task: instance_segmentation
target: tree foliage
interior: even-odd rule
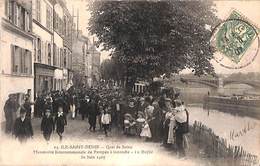
[[[215,72],[210,62],[213,56],[213,52],[210,46],[211,31],[206,29],[204,25],[215,25],[218,20],[214,13],[213,2],[205,1],[133,1],[95,1],[90,4],[91,16],[88,29],[91,33],[96,35],[98,39],[97,44],[98,46],[102,45],[103,49],[108,50],[112,50],[111,55],[116,63],[126,66],[119,69],[123,74],[135,80],[137,78],[151,78],[166,73],[177,73],[182,70],[188,68],[193,69],[194,75],[211,74]]]
[[[117,61],[113,58],[109,59],[107,59],[102,62],[100,70],[101,72],[101,78],[105,80],[114,79],[112,80],[121,81],[119,80],[123,81],[125,73],[124,74],[125,68],[125,66]]]

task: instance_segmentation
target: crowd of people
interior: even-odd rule
[[[122,133],[128,137],[138,137],[142,138],[146,141],[159,142],[166,148],[176,150],[180,156],[185,156],[185,145],[187,148],[187,139],[186,134],[189,128],[189,114],[182,101],[179,98],[178,94],[169,94],[169,91],[164,90],[158,95],[152,95],[148,93],[136,95],[125,95],[122,90],[110,88],[90,89],[80,89],[72,88],[67,91],[57,91],[38,96],[34,102],[30,101],[30,96],[25,96],[25,102],[21,105],[17,104],[12,96],[7,100],[4,109],[6,117],[6,133],[11,133],[23,143],[29,138],[33,137],[33,130],[31,121],[32,117],[32,105],[34,105],[34,117],[41,118],[41,129],[44,138],[48,143],[55,130],[61,141],[63,137],[64,126],[68,125],[67,118],[75,120],[77,116],[81,116],[76,120],[83,120],[88,119],[90,132],[95,132],[100,129],[107,136],[111,135],[109,132],[114,129]],[[15,119],[14,113],[20,110],[20,116]]]

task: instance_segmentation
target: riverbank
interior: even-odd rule
[[[205,110],[200,106],[202,105],[197,104],[197,106],[192,105],[188,105],[187,109],[189,110],[190,114],[190,124],[193,125],[195,121],[199,121],[206,125],[208,127],[212,129],[216,134],[217,135],[225,139],[227,139],[227,143],[231,144],[232,145],[242,146],[246,151],[251,153],[260,157],[260,149],[259,151],[260,143],[259,139],[260,133],[260,120],[248,117],[243,117],[222,112],[215,110]]]
[[[244,99],[228,97],[212,96],[208,96],[210,97],[205,97],[203,103],[203,108],[208,109],[215,109],[220,111],[223,112],[229,113],[235,115],[243,116],[247,116],[258,119],[260,120],[260,100],[258,99]]]

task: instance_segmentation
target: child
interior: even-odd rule
[[[44,138],[47,142],[48,143],[50,139],[50,137],[53,131],[55,126],[54,127],[54,122],[52,117],[51,116],[51,111],[52,110],[48,109],[45,111],[45,115],[42,119],[41,126],[41,130],[43,133]]]
[[[60,142],[62,139],[62,135],[64,131],[64,126],[68,124],[67,123],[66,117],[63,112],[63,109],[60,105],[58,108],[58,112],[55,119],[56,129],[57,132],[60,138]]]
[[[108,106],[105,106],[104,109],[104,111],[101,116],[101,122],[103,126],[105,132],[106,138],[108,136],[107,131],[109,128],[109,126],[111,122],[111,116],[108,112]]]
[[[136,125],[137,135],[140,136],[141,132],[145,122],[144,114],[143,113],[139,111],[137,116],[139,117],[136,119]]]
[[[146,121],[144,125],[144,126],[140,134],[140,136],[146,138],[146,141],[150,139],[151,137],[151,133],[149,125]]]

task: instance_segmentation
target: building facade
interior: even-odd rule
[[[55,90],[67,89],[68,84],[70,79],[71,79],[69,74],[71,69],[71,49],[72,39],[70,35],[72,32],[72,17],[69,13],[64,0],[32,0],[32,5],[33,9],[32,16],[32,27],[33,33],[36,37],[34,43],[34,61],[35,77],[34,82],[35,94],[39,95]]]
[[[34,61],[35,77],[34,81],[35,89],[35,93],[39,95],[46,92],[53,90],[53,86],[54,72],[55,68],[53,65],[52,54],[53,56],[53,19],[52,15],[54,2],[53,1],[43,0],[32,0],[33,11],[32,15],[33,19],[32,21],[33,29],[32,27],[33,33],[36,36],[34,44]]]
[[[26,93],[29,91],[34,92],[34,71],[33,67],[34,37],[32,33],[32,6],[30,2],[25,0],[7,0],[1,1],[0,10],[0,70],[0,110],[3,110],[4,104],[8,98],[8,95],[16,93]],[[1,121],[5,120],[4,119],[3,111],[1,113]]]
[[[95,86],[93,87],[97,86],[100,80],[100,58],[101,54],[96,48],[96,47],[92,44],[89,49],[90,50],[88,50],[91,55],[92,64],[91,68],[92,72],[92,86]]]
[[[92,85],[92,59],[91,55],[89,51],[90,41],[87,37],[83,35],[81,31],[77,32],[74,32],[73,45],[72,53],[73,53],[72,65],[72,69],[74,72],[74,80],[73,78],[74,85],[79,86],[85,85],[87,87],[91,87]]]

